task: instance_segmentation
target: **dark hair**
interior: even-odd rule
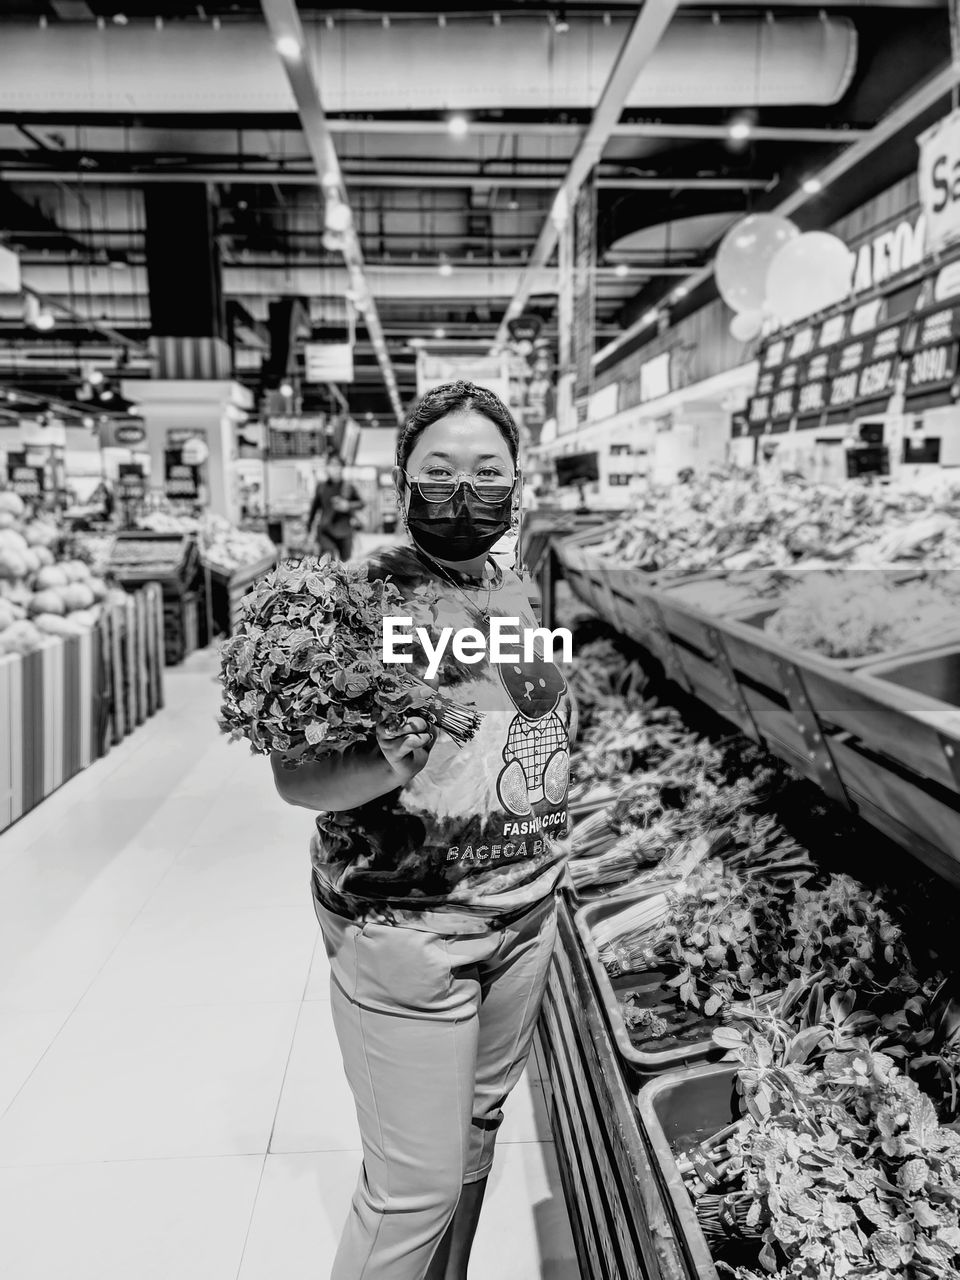
[[[473,383],[462,380],[440,385],[426,392],[410,411],[399,434],[396,455],[397,466],[404,467],[417,440],[429,426],[449,414],[474,410],[486,417],[497,426],[509,446],[514,464],[519,460],[519,430],[511,413],[499,397],[492,392]]]

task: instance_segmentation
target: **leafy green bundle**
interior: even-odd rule
[[[254,754],[281,753],[288,767],[369,741],[379,723],[412,711],[435,723],[460,745],[472,738],[481,720],[478,713],[448,701],[404,666],[382,662],[383,617],[408,612],[397,586],[386,580],[370,580],[365,567],[340,563],[326,558],[282,565],[255,585],[243,602],[243,618],[235,634],[222,646],[220,679],[223,690],[220,726],[234,740],[247,739]]]

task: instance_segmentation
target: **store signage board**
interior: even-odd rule
[[[920,197],[925,219],[925,246],[928,253],[940,253],[949,246],[960,241],[960,110],[956,110],[918,137],[920,153],[918,172]]]
[[[165,453],[165,475],[164,488],[168,498],[182,500],[194,500],[198,499],[200,481],[199,468],[184,463],[181,449],[167,449]]]
[[[640,402],[645,403],[668,395],[672,389],[672,352],[664,352],[642,365],[640,371]]]
[[[169,449],[178,448],[184,444],[188,439],[194,438],[207,439],[207,432],[205,428],[198,428],[186,427],[184,428],[168,428],[166,434],[166,444]]]
[[[122,424],[115,429],[114,436],[117,445],[131,448],[144,443],[146,439],[146,431],[143,426],[136,424]]]
[[[140,464],[132,463],[120,463],[118,472],[119,492],[121,497],[129,501],[139,501],[144,498],[146,490],[146,479],[143,468]]]
[[[304,347],[305,381],[309,383],[352,383],[354,379],[354,369],[353,346],[349,343],[325,343],[307,342]]]
[[[45,487],[44,467],[28,465],[27,455],[23,453],[8,453],[6,462],[8,487],[22,498],[30,500],[39,500],[43,495]]]

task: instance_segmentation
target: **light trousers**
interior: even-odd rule
[[[355,924],[315,904],[331,966],[331,1008],[346,1075],[355,1100],[363,1147],[363,1165],[330,1280],[422,1280],[457,1206],[463,1184],[484,1179],[490,1171],[503,1103],[519,1079],[529,1055],[556,938],[556,903],[553,895],[507,927],[475,934],[446,935],[379,923]]]

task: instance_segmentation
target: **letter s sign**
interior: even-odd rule
[[[955,111],[918,138],[920,153],[918,174],[920,194],[925,220],[925,250],[928,254],[940,252],[950,245],[960,240],[960,111]]]

